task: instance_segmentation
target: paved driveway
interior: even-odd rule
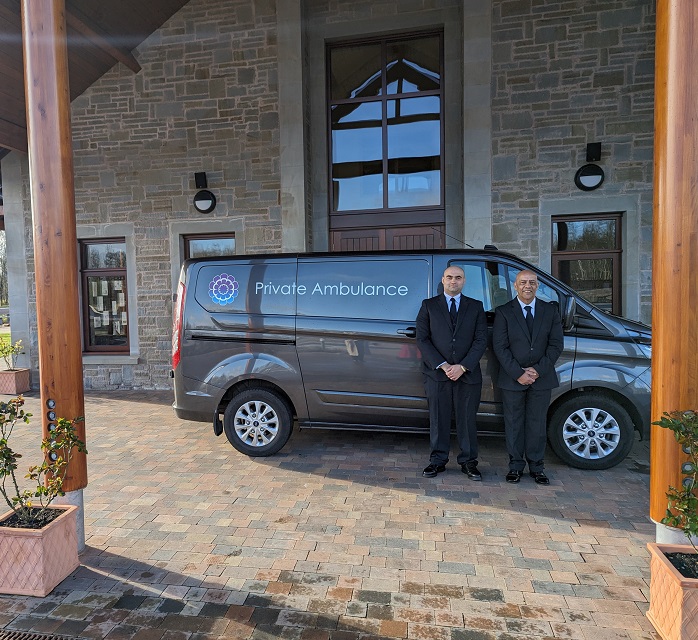
[[[177,420],[170,407],[170,394],[130,392],[86,396],[89,484],[85,492],[86,547],[79,569],[44,599],[0,595],[0,628],[91,638],[165,640],[224,638],[280,638],[311,640],[355,640],[382,637],[420,640],[655,639],[646,617],[649,572],[645,543],[653,539],[654,527],[648,519],[648,446],[638,442],[626,463],[606,472],[585,472],[565,467],[550,456],[547,467],[552,485],[542,488],[526,476],[518,486],[504,483],[507,467],[503,439],[481,438],[482,484],[469,481],[454,462],[435,479],[424,479],[420,472],[429,459],[426,436],[296,431],[282,453],[267,459],[246,458],[213,434],[210,425]],[[33,462],[40,435],[38,420],[22,433],[24,460]],[[27,400],[29,411],[40,413],[37,395]]]

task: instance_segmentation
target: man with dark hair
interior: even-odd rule
[[[423,471],[424,477],[433,477],[444,471],[449,458],[452,413],[455,413],[457,437],[460,449],[457,461],[462,471],[472,480],[481,480],[477,457],[476,417],[481,394],[482,378],[479,362],[487,346],[487,327],[482,302],[460,294],[466,281],[463,269],[455,265],[445,269],[442,278],[444,293],[423,301],[417,319],[417,343],[422,355],[425,389],[429,405],[431,454],[429,464]]]
[[[500,365],[497,384],[501,388],[507,447],[509,455],[509,471],[506,477],[507,483],[519,483],[527,462],[531,476],[537,484],[548,485],[549,480],[544,471],[544,457],[546,445],[546,418],[551,396],[551,390],[559,385],[555,364],[563,349],[564,341],[561,319],[557,305],[536,298],[538,283],[536,274],[528,269],[517,273],[514,285],[517,295],[514,299],[496,308],[493,335],[493,349]]]

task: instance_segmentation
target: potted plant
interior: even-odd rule
[[[41,464],[30,466],[25,477],[34,485],[29,488],[22,488],[23,483],[17,476],[18,461],[22,456],[12,450],[9,443],[14,428],[20,423],[29,423],[30,414],[23,409],[24,399],[20,396],[0,404],[0,494],[10,509],[0,517],[0,593],[44,596],[79,566],[77,551],[76,506],[51,505],[57,497],[64,495],[62,487],[70,461],[76,451],[86,453],[85,444],[78,437],[76,427],[81,418],[72,421],[60,418],[53,422],[50,435],[40,443],[45,458]]]
[[[688,541],[687,545],[647,544],[651,554],[650,606],[647,617],[664,640],[686,640],[698,637],[698,549],[696,545],[698,534],[698,497],[694,494],[698,486],[698,410],[665,412],[661,419],[653,424],[672,430],[677,441],[689,458],[681,466],[683,480],[680,488],[671,486],[667,492],[668,504],[666,515],[660,522],[684,532]]]
[[[0,394],[8,394],[15,395],[26,392],[30,389],[30,370],[27,368],[16,368],[16,359],[23,351],[22,341],[18,340],[13,345],[11,341],[0,340],[0,356],[4,361],[6,366],[5,370],[0,370]]]

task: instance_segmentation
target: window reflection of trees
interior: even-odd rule
[[[125,257],[125,251],[122,244],[110,244],[98,245],[87,245],[88,258],[87,263],[87,269],[119,268],[120,269],[125,268],[126,264]]]
[[[590,301],[610,311],[620,313],[620,257],[621,253],[620,234],[621,217],[617,212],[584,219],[553,219],[553,260],[555,275],[574,288]]]
[[[556,251],[568,251],[611,250],[616,248],[616,220],[589,220],[588,221],[570,222],[560,221],[555,223],[554,246]]]
[[[339,47],[330,50],[331,139],[333,210],[338,211],[441,205],[441,109],[440,36],[430,36],[408,40]],[[409,109],[402,109],[402,103],[409,104]]]

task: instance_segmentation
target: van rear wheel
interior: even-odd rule
[[[278,452],[287,442],[291,434],[293,416],[288,404],[274,392],[264,389],[248,389],[233,397],[225,410],[223,423],[225,435],[233,447],[242,453],[254,457],[270,456]]]
[[[598,393],[586,393],[571,398],[561,403],[551,416],[548,427],[548,439],[553,450],[565,463],[575,468],[595,470],[608,469],[618,464],[627,457],[633,445],[635,437],[632,419],[623,406],[611,398]]]

